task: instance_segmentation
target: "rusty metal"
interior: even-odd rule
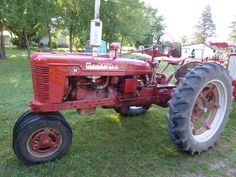
[[[28,139],[27,144],[27,148],[29,152],[30,153],[36,157],[46,157],[55,152],[59,147],[61,143],[61,138],[59,133],[55,130],[51,128],[47,127],[36,130],[37,131],[33,132],[32,134]]]
[[[200,135],[202,134],[211,128],[211,125],[215,118],[219,105],[219,94],[214,84],[210,83],[205,87],[203,89],[200,93],[195,103],[192,113],[192,121],[193,135]]]

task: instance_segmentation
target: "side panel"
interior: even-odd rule
[[[50,98],[49,102],[52,103],[59,103],[63,101],[64,92],[65,90],[66,84],[68,84],[67,79],[66,81],[68,74],[68,67],[62,66],[50,66],[50,80],[49,78],[50,84],[50,93],[49,91]]]

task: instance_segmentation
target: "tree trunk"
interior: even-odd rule
[[[27,32],[23,31],[17,34],[18,38],[18,47],[26,49],[27,47],[27,41],[26,36],[28,35],[24,34]]]
[[[51,28],[49,24],[47,24],[48,32],[48,36],[49,40],[48,44],[51,52],[52,50],[52,41]]]
[[[73,27],[71,26],[69,30],[69,49],[71,53],[73,50]]]
[[[122,35],[121,40],[120,53],[121,54],[122,53],[123,41],[123,37]]]
[[[3,29],[3,25],[0,21],[0,59],[6,59],[5,45],[4,40]]]
[[[25,32],[26,45],[27,47],[28,59],[30,59],[30,53],[31,55],[30,50],[31,47],[30,42],[31,44],[30,40],[31,40],[28,32]]]

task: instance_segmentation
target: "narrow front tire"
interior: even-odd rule
[[[24,119],[28,121],[20,121],[16,127],[18,127],[13,138],[13,148],[16,155],[23,163],[28,164],[33,164],[51,161],[59,158],[63,156],[67,151],[72,141],[72,132],[70,127],[68,123],[63,119],[56,114],[40,114],[36,113],[30,114],[31,118]]]

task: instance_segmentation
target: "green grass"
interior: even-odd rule
[[[92,116],[81,117],[75,110],[62,112],[72,127],[73,135],[73,142],[67,154],[57,161],[36,165],[25,165],[16,158],[12,149],[12,130],[15,122],[20,115],[28,109],[29,100],[32,96],[31,76],[29,63],[26,51],[12,48],[8,50],[8,60],[0,61],[0,165],[0,176],[27,177],[42,177],[61,176],[65,177],[78,176],[85,177],[89,176],[100,177],[136,177],[163,176],[167,177],[182,176],[188,177],[195,176],[236,176],[236,111],[233,111],[230,116],[230,120],[222,136],[216,143],[214,147],[207,152],[200,155],[189,155],[178,150],[173,143],[169,140],[166,130],[166,124],[165,115],[168,110],[154,106],[143,116],[125,118],[121,117],[112,110],[98,108],[96,114]],[[233,104],[234,110],[236,110],[236,104]]]

